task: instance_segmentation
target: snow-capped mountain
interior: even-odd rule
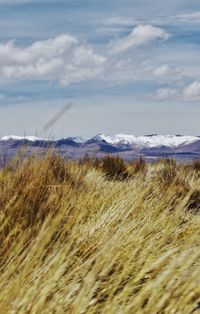
[[[96,136],[89,140],[89,142],[99,142],[97,143],[104,142],[114,145],[129,145],[138,147],[143,148],[159,147],[163,146],[170,147],[177,147],[181,145],[190,144],[196,141],[200,140],[200,138],[196,136],[192,136],[170,135],[153,135],[139,136],[120,134],[113,136],[109,136],[102,134],[100,134]]]
[[[185,145],[193,143],[200,140],[200,137],[196,136],[172,135],[152,135],[138,136],[122,134],[118,134],[114,136],[111,136],[103,134],[99,134],[94,137],[90,138],[82,137],[70,137],[54,141],[56,142],[63,141],[72,141],[78,144],[102,143],[106,143],[112,145],[116,145],[133,146],[141,148],[152,148],[165,146],[166,147],[177,147],[181,145]],[[11,140],[16,141],[20,141],[24,140],[32,142],[39,141],[53,141],[47,139],[35,137],[36,136],[24,136],[26,137],[11,135],[0,138],[0,141],[7,141]]]
[[[26,137],[12,135],[0,138],[0,158],[4,151],[11,157],[18,152],[16,151],[26,143],[26,153],[30,155],[34,148],[37,148],[37,152],[44,154],[47,147],[54,147],[55,151],[67,158],[76,159],[88,154],[90,156],[95,156],[100,158],[107,153],[114,155],[118,155],[127,160],[131,160],[140,157],[148,159],[155,159],[163,157],[172,157],[178,159],[189,159],[200,158],[200,136],[170,135],[157,135],[153,134],[151,135],[139,136],[120,134],[113,136],[103,134],[99,134],[92,138],[74,137],[70,137],[57,140],[44,139],[33,136],[24,136]]]

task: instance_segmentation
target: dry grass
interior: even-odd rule
[[[120,166],[123,173],[129,173],[125,180],[111,180],[101,162],[94,164],[88,161],[82,164],[70,162],[66,163],[60,158],[49,155],[39,161],[33,157],[24,161],[18,160],[0,172],[0,313],[107,313],[111,314],[122,313],[187,313],[198,313],[200,306],[200,176],[196,166],[179,165],[169,160],[147,165],[142,161],[127,165]],[[106,162],[112,170],[110,163]]]

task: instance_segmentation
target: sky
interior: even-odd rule
[[[93,136],[100,133],[112,135],[121,133],[138,135],[153,134],[177,134],[200,135],[199,121],[200,109],[200,0],[170,0],[166,2],[157,0],[23,0],[0,0],[0,136],[9,135],[37,135],[43,137],[50,136],[42,131],[44,125],[68,103],[74,105],[49,131],[57,138],[72,136]]]

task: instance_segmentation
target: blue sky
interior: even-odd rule
[[[100,133],[114,134],[119,133],[127,133],[139,135],[155,133],[170,134],[189,134],[200,135],[199,125],[200,103],[200,0],[168,0],[167,4],[162,1],[148,0],[133,1],[127,0],[65,0],[61,1],[39,0],[0,0],[0,136],[11,134],[22,135],[26,129],[26,134],[35,134],[67,102],[73,102],[73,107],[51,131],[57,137],[74,136],[78,135],[91,136]]]

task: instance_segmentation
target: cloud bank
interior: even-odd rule
[[[63,84],[67,85],[75,82],[79,82],[91,79],[97,76],[102,71],[105,61],[104,57],[94,53],[93,49],[79,41],[76,37],[64,34],[52,39],[38,41],[27,47],[18,47],[13,40],[4,44],[0,44],[0,74],[1,78],[13,80],[13,79],[30,80],[49,80],[47,81],[56,80]]]
[[[133,56],[130,57],[130,62],[124,62],[124,57],[122,53],[132,48],[133,49],[160,40],[165,41],[172,36],[163,29],[149,25],[138,25],[133,29],[129,35],[107,44],[101,54],[96,52],[89,44],[84,42],[76,37],[68,34],[63,34],[51,39],[37,41],[26,47],[21,47],[17,45],[15,41],[10,41],[0,44],[0,78],[6,80],[37,80],[56,81],[64,85],[69,85],[74,83],[83,82],[95,79],[100,80],[101,82],[110,80],[110,83],[131,80],[141,77],[141,73],[147,73],[148,69],[145,71],[142,65],[142,59],[136,67],[132,61]],[[162,76],[170,74],[170,69],[166,64],[161,67],[156,69],[152,75],[157,76]],[[113,53],[116,55],[113,60]]]

